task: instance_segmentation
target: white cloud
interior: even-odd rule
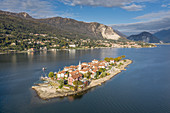
[[[162,4],[161,7],[163,7],[166,8],[164,7],[170,8],[170,4]]]
[[[160,31],[161,30],[170,28],[170,17],[164,17],[166,18],[157,19],[149,21],[139,22],[133,23],[123,24],[111,25],[113,28],[118,30],[126,34],[130,33],[129,34],[136,32],[137,33],[144,31],[148,31],[153,33],[154,32]]]
[[[13,12],[26,12],[30,14],[32,16],[36,18],[44,18],[58,16],[63,15],[61,16],[65,15],[72,18],[73,14],[69,14],[67,11],[66,13],[64,12],[56,11],[56,6],[55,6],[50,2],[42,0],[0,0],[0,9],[3,10]]]
[[[78,5],[82,5],[97,6],[112,7],[122,6],[128,4],[132,2],[132,0],[59,0],[62,2],[68,5],[72,5],[73,6]]]
[[[164,4],[162,5],[160,6],[162,7],[166,7],[168,6]]]
[[[151,13],[139,16],[134,18],[135,19],[139,19],[143,21],[141,22],[131,23],[123,24],[111,25],[114,29],[118,29],[119,30],[127,35],[134,33],[138,33],[144,31],[148,31],[153,33],[154,32],[160,31],[161,30],[170,28],[170,10],[168,11],[161,11],[153,13]]]
[[[136,19],[153,19],[151,20],[155,19],[167,17],[170,17],[170,10],[166,11],[160,11],[155,13],[151,13],[140,16],[133,18]]]
[[[139,11],[143,10],[143,9],[145,6],[133,4],[132,5],[122,6],[123,9],[130,11]]]
[[[133,11],[138,11],[143,9],[141,8],[145,7],[140,5],[135,5],[135,3],[148,2],[152,2],[156,0],[58,0],[64,3],[65,4],[73,6],[79,5],[82,6],[80,5],[95,6],[110,7],[121,7],[126,10]]]

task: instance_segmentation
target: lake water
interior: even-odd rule
[[[32,54],[20,54],[0,55],[0,112],[3,113],[170,113],[170,46],[166,45],[167,46],[159,46],[156,48],[145,48],[139,49],[131,48],[124,48],[116,49],[118,48],[104,49],[82,50],[61,51],[51,52],[39,52]],[[74,65],[78,64],[79,60],[83,61],[88,62],[94,59],[102,60],[106,57],[116,57],[121,55],[126,55],[126,57],[133,60],[133,64],[129,65],[126,71],[124,71],[102,85],[92,89],[85,94],[77,97],[59,98],[52,99],[48,100],[43,100],[38,97],[34,90],[31,89],[31,87],[39,78],[43,73],[41,72],[42,67],[47,67],[47,72],[52,71],[57,71],[65,66]]]

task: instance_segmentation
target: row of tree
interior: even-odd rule
[[[111,60],[118,61],[119,61],[127,56],[123,55],[121,56],[120,56],[116,58],[110,57],[111,58],[107,57],[104,59],[104,60],[108,62],[110,62]]]

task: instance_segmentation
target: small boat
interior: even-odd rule
[[[44,71],[47,69],[44,67],[41,69]]]

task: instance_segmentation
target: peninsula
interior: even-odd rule
[[[61,71],[57,72],[50,72],[48,76],[44,77],[41,77],[42,83],[38,83],[34,86],[32,86],[32,90],[33,89],[36,91],[40,98],[44,99],[48,99],[52,98],[69,96],[71,95],[75,95],[85,91],[93,87],[100,85],[106,81],[110,79],[119,73],[123,70],[127,70],[124,68],[126,67],[133,62],[131,61],[133,60],[125,59],[125,55],[114,58],[109,58],[107,57],[103,60],[102,61],[94,60],[91,62],[85,62],[81,63],[79,60],[79,65],[75,66],[74,65],[67,67],[63,67],[65,68]]]

